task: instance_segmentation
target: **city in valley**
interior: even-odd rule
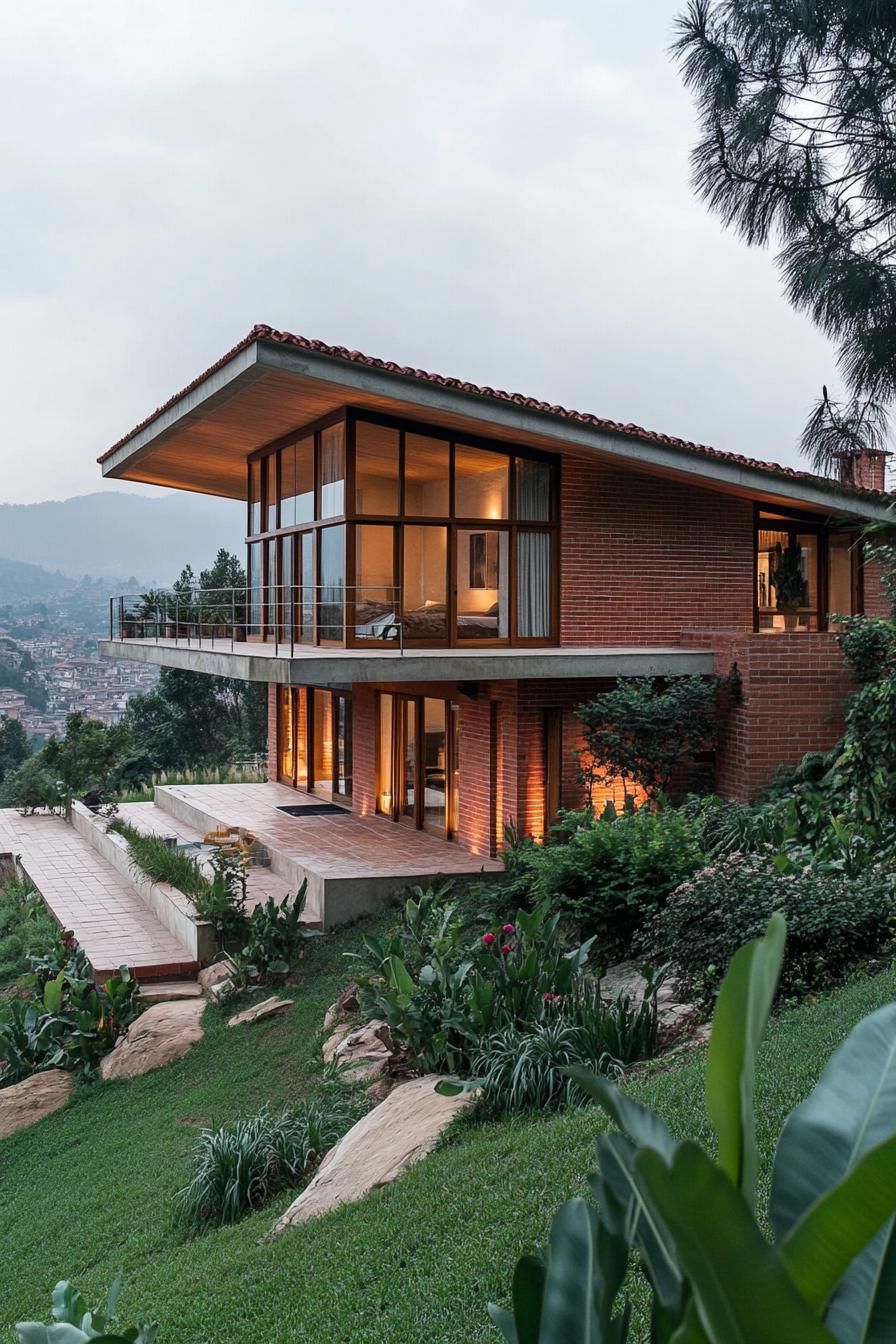
[[[77,711],[109,725],[120,722],[130,697],[153,690],[159,671],[152,666],[102,659],[97,652],[97,640],[108,628],[108,604],[99,584],[86,580],[72,583],[68,590],[42,598],[30,598],[0,603],[0,716],[20,721],[29,737],[42,740],[64,731],[67,714]]]

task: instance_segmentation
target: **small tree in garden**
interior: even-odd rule
[[[896,1213],[896,1003],[885,1006],[860,1023],[834,1055],[814,1092],[787,1119],[775,1152],[768,1213],[770,1240],[757,1213],[758,1158],[754,1098],[756,1057],[775,993],[784,950],[784,921],[776,914],[763,938],[747,944],[733,958],[717,1003],[706,1073],[706,1109],[718,1139],[716,1159],[693,1141],[678,1142],[658,1116],[602,1078],[577,1068],[569,1071],[619,1126],[596,1141],[599,1169],[589,1180],[595,1203],[572,1198],[555,1215],[546,1250],[520,1258],[513,1277],[511,1311],[492,1305],[489,1312],[508,1344],[625,1344],[631,1337],[631,1306],[622,1293],[634,1250],[651,1290],[651,1340],[672,1344],[855,1344],[892,1340],[896,1283],[893,1218]]]
[[[641,788],[652,798],[666,790],[677,767],[715,745],[720,715],[724,713],[728,703],[739,694],[739,676],[735,667],[726,677],[689,676],[671,679],[661,688],[649,677],[622,679],[612,689],[577,707],[576,712],[584,727],[584,747],[579,751],[580,767],[590,804],[596,784],[621,781],[627,797],[635,786]]]

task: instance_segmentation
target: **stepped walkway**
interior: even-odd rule
[[[0,810],[0,855],[20,856],[21,865],[62,927],[73,931],[98,975],[108,975],[126,963],[141,979],[161,980],[195,974],[199,966],[180,942],[163,926],[129,883],[60,816],[23,816],[15,810]]]
[[[203,832],[219,826],[243,826],[253,832],[270,857],[271,871],[286,881],[291,892],[305,879],[309,885],[305,917],[327,929],[375,909],[404,887],[428,883],[442,877],[476,877],[483,872],[504,873],[500,859],[473,855],[456,845],[425,832],[397,825],[379,815],[361,815],[344,809],[322,815],[318,810],[322,800],[277,783],[256,784],[176,785],[155,786],[155,803],[168,817]],[[284,806],[301,809],[297,815],[288,815],[278,809]]]
[[[120,804],[118,808],[119,817],[143,833],[161,836],[177,836],[181,841],[201,842],[207,827],[202,830],[164,810],[153,802]],[[247,873],[247,906],[250,910],[272,896],[278,904],[288,895],[292,895],[295,889],[268,867],[250,866]]]

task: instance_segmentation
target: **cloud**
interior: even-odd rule
[[[689,191],[687,153],[694,136],[693,112],[666,54],[674,6],[650,0],[631,6],[570,0],[557,14],[527,0],[428,6],[398,0],[325,6],[306,0],[193,0],[183,5],[87,0],[76,8],[51,0],[39,6],[7,7],[0,36],[0,167],[5,187],[0,219],[5,244],[0,274],[0,367],[3,371],[5,498],[27,500],[97,488],[96,455],[261,320],[372,353],[790,463],[806,405],[833,366],[828,345],[782,300],[772,258],[725,235]]]

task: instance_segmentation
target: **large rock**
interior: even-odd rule
[[[229,1019],[227,1025],[232,1028],[241,1025],[254,1023],[287,1012],[293,1005],[293,1001],[272,996],[236,1014]]]
[[[70,1097],[73,1085],[71,1075],[61,1069],[53,1069],[31,1075],[19,1083],[0,1089],[0,1140],[19,1130],[30,1126],[64,1106]]]
[[[141,1015],[100,1064],[103,1079],[126,1079],[135,1077],[173,1062],[187,1053],[203,1036],[201,1019],[206,1004],[202,998],[184,1001],[164,1002],[152,1006]]]
[[[675,974],[669,974],[663,982],[657,994],[657,1017],[660,1033],[665,1038],[679,1035],[684,1029],[699,1020],[699,1011],[694,1004],[684,1001]],[[610,967],[600,983],[601,994],[606,998],[613,998],[621,993],[627,995],[635,1005],[643,1001],[647,987],[647,981],[634,963],[627,962]]]
[[[233,972],[233,963],[226,959],[215,962],[209,966],[201,969],[198,975],[198,983],[201,990],[210,993],[212,989],[223,981],[231,979]]]
[[[386,1070],[394,1052],[390,1033],[386,1022],[372,1021],[355,1028],[338,1028],[324,1045],[323,1052],[325,1062],[335,1061],[343,1070],[342,1076],[349,1082],[372,1082],[381,1077]]]
[[[356,982],[352,982],[343,993],[328,1009],[325,1015],[323,1026],[325,1031],[329,1031],[338,1023],[343,1022],[357,1012],[359,1005],[359,987]]]
[[[360,1120],[328,1154],[315,1177],[281,1217],[273,1229],[273,1235],[348,1203],[358,1201],[371,1191],[395,1180],[410,1166],[427,1155],[456,1115],[471,1102],[474,1094],[446,1098],[435,1091],[439,1075],[429,1075],[397,1086],[383,1103]]]

